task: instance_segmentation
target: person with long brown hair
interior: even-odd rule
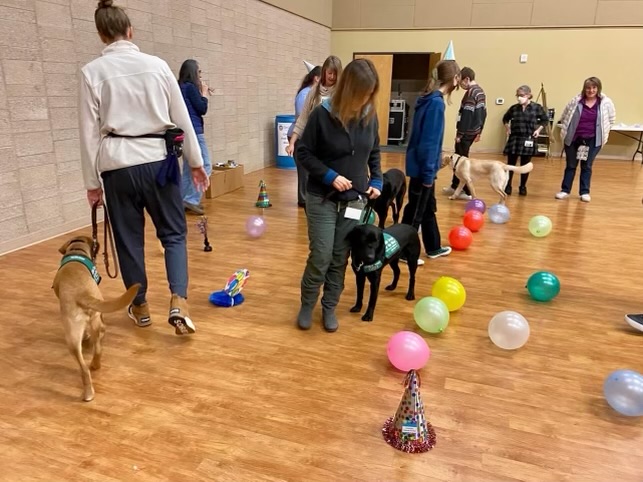
[[[157,57],[141,53],[132,41],[132,26],[127,14],[111,0],[101,0],[95,12],[95,23],[100,38],[107,46],[100,57],[81,68],[79,118],[82,171],[90,205],[102,202],[104,194],[113,230],[123,281],[127,288],[139,282],[141,289],[127,312],[138,327],[151,325],[150,312],[146,298],[147,284],[144,255],[145,225],[145,210],[150,216],[164,249],[166,269],[171,295],[168,321],[178,335],[195,333],[195,326],[189,316],[187,300],[188,276],[186,240],[187,228],[180,187],[180,170],[177,157],[180,150],[181,130],[184,135],[184,148],[194,184],[201,191],[205,191],[209,184],[196,134],[176,78],[166,62]]]
[[[293,155],[296,150],[295,146],[297,142],[301,137],[307,124],[309,116],[313,109],[320,105],[324,100],[329,99],[332,95],[343,70],[341,61],[338,57],[330,55],[325,61],[322,66],[321,73],[321,79],[308,94],[305,101],[304,106],[296,122],[291,135],[289,145],[286,150],[289,155]]]
[[[427,256],[431,259],[449,255],[451,251],[451,247],[443,247],[436,216],[437,206],[435,195],[435,180],[441,165],[441,156],[445,126],[445,95],[450,103],[450,95],[460,84],[460,68],[454,60],[444,60],[437,64],[425,89],[425,94],[418,99],[406,157],[406,173],[410,178],[408,193],[408,202],[405,208],[402,222],[421,229],[423,244]]]
[[[351,62],[344,71],[331,98],[325,100],[311,112],[306,128],[297,146],[297,157],[309,174],[306,203],[310,252],[301,283],[301,306],[297,320],[300,329],[306,330],[311,328],[313,311],[323,285],[322,308],[323,327],[327,332],[334,332],[339,328],[335,310],[344,287],[344,281],[350,247],[347,236],[358,223],[368,200],[378,198],[382,189],[383,179],[380,162],[380,151],[375,101],[379,88],[379,79],[375,68],[370,60],[360,59]]]

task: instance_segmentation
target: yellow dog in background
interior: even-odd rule
[[[521,174],[528,173],[533,170],[533,163],[529,163],[519,167],[506,164],[500,161],[492,160],[476,160],[456,154],[443,156],[442,168],[449,165],[460,181],[459,185],[449,199],[453,200],[458,198],[465,185],[468,186],[473,198],[477,197],[473,183],[474,180],[483,177],[488,177],[493,190],[500,195],[500,203],[504,203],[507,195],[504,190],[508,181],[509,170]]]

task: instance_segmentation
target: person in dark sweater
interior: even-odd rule
[[[192,59],[188,59],[181,65],[178,82],[198,139],[207,175],[211,176],[212,168],[204,132],[204,124],[203,117],[207,112],[209,87],[201,79],[201,72],[198,62]],[[182,180],[182,192],[184,208],[188,211],[200,215],[205,213],[200,201],[202,193],[196,190],[191,178],[187,156],[184,155],[184,166]]]
[[[375,199],[381,194],[383,179],[380,162],[380,152],[375,100],[379,87],[379,80],[376,69],[369,59],[356,59],[347,66],[331,98],[323,101],[321,105],[312,110],[303,134],[296,147],[297,158],[309,174],[306,199],[306,212],[310,245],[310,252],[301,282],[301,306],[297,319],[298,328],[306,330],[311,328],[313,312],[323,284],[322,309],[323,326],[326,331],[333,332],[339,328],[335,310],[344,287],[344,281],[350,246],[347,236],[359,222],[368,199]]]
[[[454,60],[446,60],[438,63],[425,90],[425,94],[418,99],[406,157],[406,173],[410,178],[408,193],[408,202],[405,208],[402,222],[421,229],[424,248],[428,257],[433,259],[451,254],[451,247],[441,247],[441,239],[436,217],[437,205],[435,197],[435,180],[440,167],[445,125],[445,108],[444,95],[449,96],[458,87],[460,80],[460,68]]]
[[[508,165],[516,165],[519,158],[521,166],[529,163],[537,150],[537,139],[543,129],[547,127],[550,118],[542,106],[532,101],[533,96],[529,86],[523,85],[518,88],[516,92],[517,103],[510,107],[503,117],[503,122],[508,136],[504,152],[508,156]],[[526,186],[529,174],[521,174],[519,190],[519,195],[526,196],[527,192]],[[510,171],[505,191],[507,195],[512,195],[512,184],[513,172]]]
[[[476,82],[474,70],[469,67],[466,67],[461,70],[461,78],[460,87],[465,90],[465,94],[462,99],[456,128],[455,153],[462,156],[469,157],[469,152],[472,144],[479,141],[482,133],[487,115],[486,102],[486,96],[483,90]],[[449,196],[453,194],[458,186],[460,181],[454,173],[451,186],[443,188],[443,193]],[[461,195],[462,199],[471,199],[471,194],[467,186],[465,186]]]

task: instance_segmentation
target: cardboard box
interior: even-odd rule
[[[244,170],[243,165],[238,165],[238,167],[231,169],[221,169],[213,168],[213,169],[210,179],[210,186],[206,193],[206,199],[212,199],[228,193],[243,187],[244,183]]]

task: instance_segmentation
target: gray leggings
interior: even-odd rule
[[[312,307],[316,304],[321,287],[324,287],[321,303],[324,309],[334,310],[338,303],[344,287],[344,282],[350,248],[347,236],[359,221],[345,218],[346,203],[338,203],[328,200],[324,201],[322,197],[315,194],[307,193],[306,200],[306,212],[308,223],[309,244],[310,252],[301,283],[301,305]]]
[[[188,276],[188,266],[186,242],[187,225],[179,186],[169,183],[161,188],[155,180],[162,163],[161,161],[101,173],[105,189],[105,197],[112,227],[123,280],[127,288],[138,282],[142,285],[133,304],[140,305],[146,301],[147,281],[144,256],[145,221],[144,210],[148,212],[156,228],[156,233],[165,250],[165,265],[171,293],[187,298]]]

